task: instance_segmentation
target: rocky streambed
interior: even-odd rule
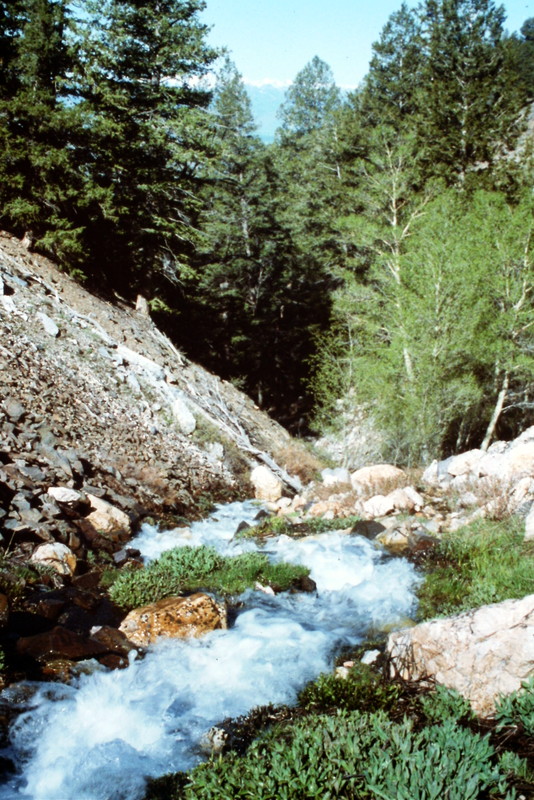
[[[148,560],[173,547],[210,545],[226,556],[262,549],[272,561],[286,561],[306,565],[318,589],[312,593],[274,593],[262,586],[239,597],[236,619],[226,630],[216,630],[199,639],[160,640],[141,658],[132,647],[127,668],[113,671],[94,661],[85,662],[86,674],[80,674],[68,683],[18,683],[3,691],[2,702],[17,712],[2,757],[16,765],[16,771],[7,774],[0,792],[2,800],[29,798],[36,800],[134,800],[143,796],[146,778],[190,768],[202,758],[202,741],[212,726],[226,718],[241,715],[258,705],[294,702],[300,687],[323,671],[331,670],[335,653],[344,645],[357,645],[370,629],[392,624],[414,610],[417,575],[407,560],[390,558],[363,537],[339,531],[296,539],[283,535],[258,545],[252,538],[234,537],[240,521],[251,522],[259,509],[253,503],[236,503],[218,509],[212,517],[185,530],[163,531],[147,525],[132,543]]]

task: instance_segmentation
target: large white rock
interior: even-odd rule
[[[40,545],[33,553],[30,560],[37,563],[41,563],[52,568],[61,575],[66,576],[72,576],[76,569],[77,560],[74,554],[67,545],[57,542]]]
[[[255,498],[263,501],[276,503],[282,496],[283,485],[281,480],[265,465],[257,465],[251,472],[250,479],[254,488]]]
[[[378,464],[370,466],[364,467],[351,474],[351,482],[353,487],[356,491],[363,490],[374,487],[379,488],[385,483],[391,481],[400,480],[405,477],[404,471],[394,465],[386,464]]]
[[[394,509],[397,511],[412,513],[412,512],[421,510],[425,504],[425,500],[417,491],[413,486],[406,487],[397,489],[391,492],[386,496],[389,501],[393,503]]]
[[[447,472],[454,477],[465,475],[472,472],[480,460],[484,455],[483,451],[479,449],[474,449],[455,456],[447,460]]]
[[[363,503],[363,510],[366,515],[371,518],[376,518],[385,516],[391,513],[396,509],[394,503],[388,496],[380,495],[376,495]]]
[[[386,645],[391,661],[392,671],[411,681],[430,679],[456,690],[468,700],[476,714],[485,717],[493,715],[497,697],[520,689],[521,683],[534,673],[534,594],[518,600],[510,600],[490,605],[449,618],[434,620],[391,634]]]

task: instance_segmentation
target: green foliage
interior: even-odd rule
[[[403,198],[408,177],[404,165],[408,154],[399,147],[391,151],[386,139],[381,146],[390,157],[375,161],[375,221],[351,220],[354,235],[367,242],[374,260],[366,289],[352,278],[336,296],[337,380],[332,380],[332,340],[328,341],[316,378],[317,394],[333,410],[337,396],[328,396],[328,385],[367,409],[377,429],[385,432],[385,458],[413,464],[482,443],[501,396],[507,400],[507,420],[527,425],[527,391],[534,374],[532,351],[532,325],[534,321],[532,251],[532,199],[527,197],[514,207],[497,193],[479,192],[470,198],[448,191],[429,203],[429,195],[409,202]]]
[[[363,800],[432,800],[477,800],[483,796],[504,795],[507,788],[506,774],[493,764],[495,754],[487,738],[460,728],[451,720],[415,733],[410,722],[393,723],[382,713],[339,712],[334,716],[310,716],[291,727],[280,727],[252,746],[244,757],[230,755],[197,767],[190,775],[185,788],[166,786],[172,793],[164,797],[185,800],[239,800],[243,798],[293,800],[332,800],[357,797]],[[511,792],[506,795],[510,799],[516,795]]]
[[[297,580],[309,574],[309,570],[305,567],[283,563],[271,564],[266,555],[256,552],[230,557],[223,557],[212,548],[204,546],[198,548],[186,546],[169,551],[143,569],[122,572],[110,587],[110,598],[125,610],[155,602],[166,597],[200,588],[228,595],[238,595],[258,582],[271,585],[282,591],[287,590]]]
[[[357,515],[351,515],[346,518],[329,520],[320,518],[311,518],[295,523],[291,517],[281,516],[268,517],[258,524],[250,527],[240,532],[239,537],[244,538],[261,538],[284,535],[298,537],[350,528],[362,519]]]
[[[419,699],[419,705],[426,719],[431,723],[439,723],[449,719],[457,722],[474,719],[474,715],[471,709],[469,702],[464,698],[455,690],[447,688],[441,685],[437,685],[434,690],[426,694],[422,694]]]
[[[500,602],[506,599],[520,598],[534,591],[534,548],[531,543],[523,542],[523,520],[510,518],[502,522],[478,521],[453,533],[445,534],[432,554],[433,564],[418,590],[419,602],[419,617],[423,619],[459,612],[491,603]]]
[[[386,683],[380,674],[367,665],[360,663],[354,666],[348,673],[347,677],[343,678],[334,673],[321,674],[315,681],[310,683],[299,693],[298,700],[300,705],[307,710],[324,711],[332,708],[347,710],[368,710],[389,709],[394,706],[400,695],[400,688],[392,683]]]
[[[501,697],[496,706],[496,711],[495,716],[498,723],[498,729],[505,727],[520,725],[528,736],[534,736],[534,676],[521,683],[521,689],[505,696]]]
[[[7,661],[5,653],[2,647],[0,647],[0,672],[5,671],[7,667]]]

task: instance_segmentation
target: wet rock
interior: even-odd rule
[[[167,598],[151,605],[139,608],[130,612],[120,625],[119,630],[123,632],[130,641],[141,646],[147,646],[162,637],[177,638],[198,637],[210,631],[227,627],[226,612],[209,596],[201,593],[197,593],[187,597],[175,597]]]
[[[31,561],[44,564],[54,569],[59,575],[68,576],[72,576],[76,569],[77,561],[75,556],[69,547],[59,542],[44,544],[38,547],[31,556]]]
[[[28,656],[37,661],[51,661],[55,659],[79,660],[99,656],[108,652],[108,647],[60,626],[56,626],[50,631],[27,637],[20,638],[17,643],[16,648],[19,655]]]
[[[266,465],[259,465],[252,470],[250,477],[251,482],[254,488],[255,498],[262,501],[275,503],[281,498],[283,486],[281,481]]]
[[[362,520],[355,524],[352,529],[352,533],[364,536],[370,539],[374,539],[379,534],[387,530],[384,524],[376,520]]]
[[[510,600],[490,605],[449,618],[430,621],[390,635],[387,644],[387,651],[391,660],[392,673],[398,673],[408,681],[432,680],[457,691],[468,700],[476,714],[484,717],[493,715],[496,698],[519,689],[523,681],[534,673],[534,594],[518,600]]]
[[[108,626],[98,626],[91,629],[90,639],[105,647],[110,654],[117,654],[122,657],[127,658],[128,654],[132,649],[132,644],[123,632],[116,628]]]
[[[6,626],[8,622],[9,616],[9,604],[8,599],[6,595],[0,592],[0,628]]]

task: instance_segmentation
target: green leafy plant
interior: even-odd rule
[[[445,687],[441,685],[437,685],[435,689],[427,694],[423,694],[419,699],[419,704],[422,711],[427,720],[433,723],[437,723],[448,719],[459,721],[473,719],[474,715],[468,701],[464,698],[456,691]]]
[[[386,683],[378,673],[369,666],[361,663],[355,665],[344,678],[335,673],[322,674],[314,681],[306,685],[298,697],[299,704],[305,709],[322,711],[331,708],[350,710],[371,710],[391,708],[398,699],[401,690],[396,684]]]
[[[168,551],[145,568],[125,572],[119,575],[110,588],[111,599],[120,606],[126,609],[142,606],[172,595],[201,588],[229,595],[240,594],[257,582],[272,585],[280,591],[288,590],[294,582],[309,574],[307,567],[283,563],[271,564],[265,554],[254,552],[232,557],[223,557],[212,548],[204,546],[195,548],[187,546]]]
[[[534,736],[534,675],[521,684],[521,689],[506,696],[501,697],[496,705],[496,719],[498,723],[498,729],[511,726],[522,726],[526,734],[530,736]]]
[[[451,719],[416,732],[408,719],[394,723],[381,711],[370,714],[342,711],[333,716],[311,715],[291,726],[279,726],[252,745],[243,758],[233,754],[215,759],[194,769],[184,787],[182,780],[173,783],[166,777],[162,783],[162,793],[158,794],[153,786],[149,797],[170,800],[251,800],[331,800],[356,798],[360,800],[477,800],[484,796],[515,797],[513,790],[509,790],[505,771],[495,764],[495,752],[488,738],[461,728]]]

